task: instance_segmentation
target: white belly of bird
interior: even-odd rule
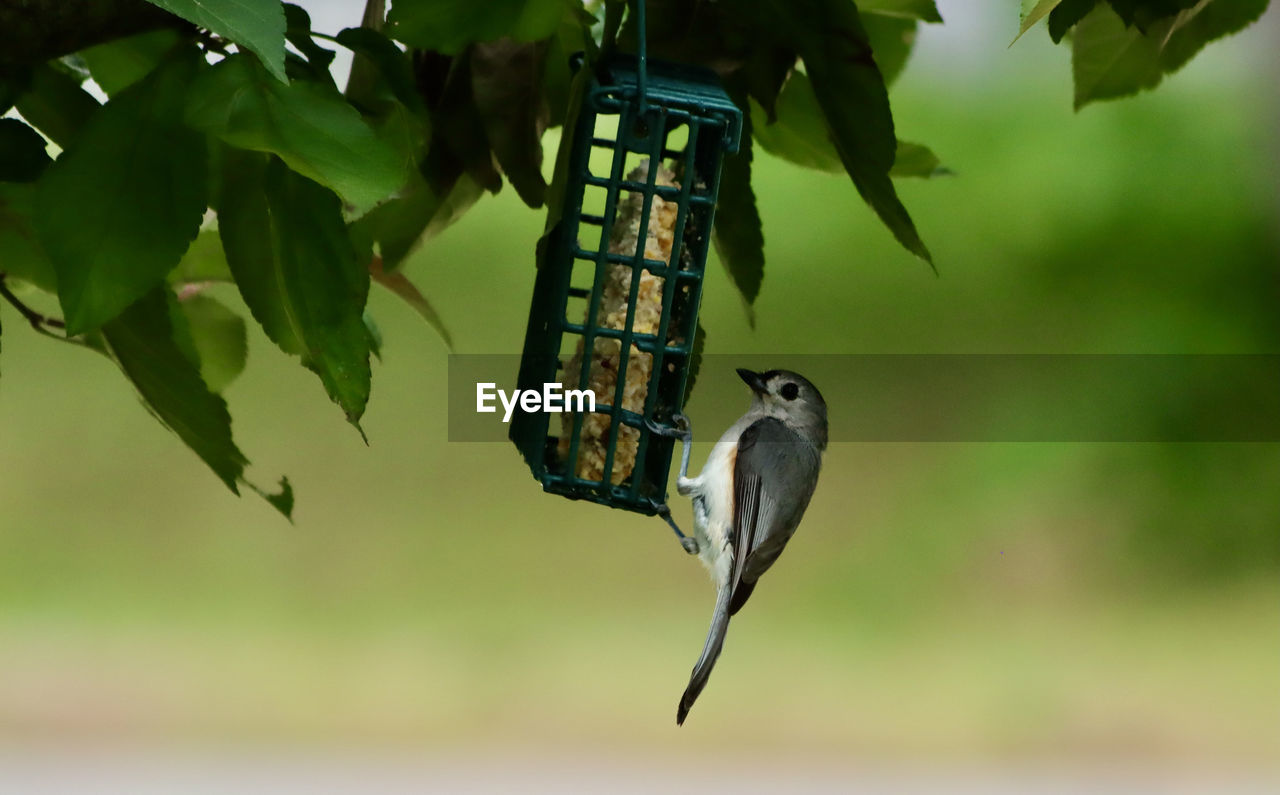
[[[738,439],[745,425],[740,421],[726,431],[713,449],[699,476],[694,480],[696,497],[694,506],[695,536],[700,546],[699,557],[718,587],[728,582],[732,571],[733,557],[730,539],[733,517],[733,469]]]

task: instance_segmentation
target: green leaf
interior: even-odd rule
[[[874,14],[921,20],[930,23],[942,23],[943,19],[937,9],[935,0],[859,0],[856,4],[859,11],[865,15]]]
[[[896,138],[884,80],[872,56],[870,45],[855,6],[845,0],[804,0],[787,4],[779,0],[757,0],[756,30],[773,32],[796,50],[804,62],[816,98],[841,161],[861,195],[904,247],[932,265],[931,257],[905,208],[898,198],[889,174],[896,153]]]
[[[1203,4],[1162,18],[1146,27],[1145,33],[1139,26],[1127,27],[1123,19],[1108,5],[1099,5],[1076,26],[1073,42],[1073,72],[1075,83],[1075,105],[1077,109],[1092,101],[1125,96],[1156,86],[1166,74],[1178,70],[1209,42],[1242,29],[1258,19],[1268,6],[1267,0],[1209,0]]]
[[[441,337],[449,351],[453,352],[453,342],[450,334],[438,312],[412,282],[401,272],[387,273],[382,267],[380,261],[374,260],[369,267],[373,279],[409,304]]]
[[[180,259],[199,228],[206,204],[205,187],[207,149],[203,138],[180,124],[182,104],[199,62],[193,53],[162,66],[141,82],[117,95],[90,119],[74,145],[50,166],[38,183],[33,219],[36,231],[56,271],[60,299],[69,335],[75,335],[99,327],[159,284]]]
[[[81,53],[95,82],[109,95],[113,95],[142,79],[160,64],[164,57],[181,42],[182,38],[176,30],[165,28],[119,39],[85,49]]]
[[[272,494],[247,481],[243,482],[292,522],[292,512],[294,505],[294,497],[292,487],[287,477],[282,477],[279,483],[280,493]]]
[[[871,45],[876,64],[880,71],[886,86],[892,85],[905,66],[914,45],[917,23],[914,19],[872,15],[867,15],[862,21]]]
[[[1075,79],[1075,108],[1080,109],[1089,102],[1125,96],[1156,86],[1165,75],[1181,68],[1209,42],[1238,31],[1257,20],[1267,8],[1267,0],[1207,0],[1191,8],[1165,16],[1143,28],[1136,23],[1129,28],[1111,6],[1099,5],[1076,26],[1071,55],[1071,66]],[[1145,7],[1129,9],[1136,19],[1149,18],[1153,10]]]
[[[1162,67],[1166,73],[1171,73],[1181,68],[1208,43],[1224,36],[1235,33],[1257,21],[1268,8],[1268,0],[1209,0],[1202,4],[1179,13],[1172,23],[1171,30],[1164,41],[1160,57]]]
[[[246,153],[228,153],[219,206],[219,229],[226,257],[247,306],[269,336],[284,352],[300,356],[304,365],[316,372],[330,397],[344,410],[349,421],[358,428],[370,391],[369,341],[362,318],[368,294],[370,277],[367,269],[359,262],[344,225],[340,201],[332,192],[284,167],[280,160]]]
[[[52,161],[46,151],[47,147],[45,140],[41,135],[21,120],[13,118],[0,118],[0,182],[29,182],[37,179],[44,170]]]
[[[406,172],[416,172],[431,134],[430,124],[425,105],[417,89],[409,55],[378,31],[366,28],[348,28],[339,33],[336,39],[353,52],[354,60],[346,91],[346,98],[370,119],[378,136],[396,150]]]
[[[28,183],[0,183],[0,268],[7,276],[19,278],[51,293],[55,293],[58,288],[53,268],[32,226],[32,219],[35,185]]]
[[[430,131],[425,114],[414,113],[397,101],[393,100],[385,108],[381,116],[372,119],[375,131],[379,138],[396,151],[403,170],[411,181],[419,171],[420,161],[424,154]],[[407,187],[402,187],[400,193],[404,191]]]
[[[273,76],[282,82],[287,82],[284,66],[286,21],[280,0],[147,0],[153,4],[189,21],[202,28],[206,28],[254,53]]]
[[[764,110],[753,101],[751,108],[753,136],[767,152],[801,166],[833,173],[843,173],[844,167],[831,140],[826,122],[808,77],[805,73],[796,71],[787,81],[777,99],[777,121],[768,124]]]
[[[1184,10],[1188,10],[1197,5],[1201,0],[1107,0],[1126,26],[1137,26],[1141,32],[1145,32],[1159,21],[1173,16]]]
[[[313,81],[329,84],[333,83],[329,67],[335,57],[335,52],[317,44],[312,36],[312,26],[309,14],[300,6],[287,2],[284,6],[286,22],[286,40],[296,48],[306,59],[306,65],[300,69],[301,77]],[[301,64],[300,60],[294,59],[296,64]]]
[[[0,116],[6,113],[17,101],[19,97],[27,91],[31,80],[31,69],[26,67],[18,67],[0,70]]]
[[[691,398],[694,386],[699,375],[705,346],[706,334],[700,320],[696,327],[693,345],[691,351],[683,401],[683,405],[687,405]]]
[[[455,58],[449,68],[438,104],[433,107],[433,138],[431,145],[435,155],[446,149],[453,157],[441,161],[452,165],[453,158],[460,161],[468,174],[487,190],[496,194],[502,188],[502,178],[494,164],[490,143],[477,105],[471,78],[472,59],[470,50],[462,56]],[[447,185],[449,181],[437,179],[428,171],[428,180],[434,185]]]
[[[241,56],[231,56],[206,72],[192,87],[185,120],[194,127],[214,135],[234,147],[276,154],[297,172],[334,190],[361,212],[400,188],[408,176],[397,150],[381,138],[335,90],[301,80],[285,85],[271,79],[256,62]]]
[[[1080,22],[1097,4],[1100,0],[1063,0],[1049,15],[1048,27],[1051,39],[1055,44],[1060,42],[1068,30]]]
[[[1160,44],[1134,28],[1129,28],[1109,6],[1099,5],[1077,25],[1073,43],[1072,61],[1075,90],[1075,106],[1077,110],[1092,101],[1131,95],[1145,88],[1152,88],[1160,82],[1162,74],[1158,58]]]
[[[750,118],[747,116],[738,153],[725,157],[722,169],[717,208],[714,217],[712,238],[714,246],[734,285],[742,297],[750,326],[755,328],[752,306],[760,291],[764,273],[764,244],[761,221],[751,183],[752,143],[750,132]]]
[[[393,4],[387,18],[389,34],[396,39],[418,48],[448,53],[460,53],[468,44],[510,37],[520,41],[536,41],[550,36],[559,24],[566,5],[565,0],[489,0],[483,3],[472,0],[400,0]]]
[[[248,356],[246,326],[243,318],[212,297],[202,294],[196,294],[180,299],[178,305],[185,316],[196,353],[201,376],[211,391],[220,392],[243,372]]]
[[[476,44],[470,50],[472,88],[475,106],[494,154],[507,177],[524,202],[535,209],[543,204],[547,186],[542,174],[542,153],[541,137],[547,126],[548,110],[542,96],[542,84],[547,52],[547,42],[519,43],[509,38],[493,42]]]
[[[416,113],[424,112],[425,108],[416,87],[409,55],[379,31],[363,28],[346,28],[338,33],[336,41],[353,52],[357,58],[363,58],[376,67],[376,72],[389,93],[404,106]],[[347,92],[348,97],[359,104],[372,104],[377,93],[375,84],[358,89],[349,82]]]
[[[562,134],[556,157],[552,180],[548,187],[545,199],[547,211],[543,234],[538,241],[536,250],[539,261],[554,230],[561,221],[567,196],[567,188],[571,166],[572,135]],[[570,83],[563,127],[566,131],[574,129],[591,79],[591,70],[584,68],[577,71]]]
[[[175,342],[164,288],[157,288],[101,328],[112,356],[136,388],[153,415],[178,435],[215,473],[235,494],[247,460],[232,441],[229,413],[223,400],[206,387],[195,367]]]
[[[842,173],[845,169],[829,136],[822,113],[807,77],[802,71],[791,76],[779,98],[779,120],[771,125],[765,123],[763,110],[753,102],[751,112],[751,126],[755,139],[768,152],[798,165],[832,173]],[[894,164],[890,171],[892,177],[935,177],[951,173],[928,148],[919,144],[897,141]]]
[[[446,193],[438,194],[423,178],[415,177],[401,196],[376,208],[353,224],[353,235],[360,235],[377,244],[383,267],[387,272],[395,272],[418,247],[460,218],[483,194],[483,190],[469,175],[458,176]]]
[[[1032,7],[1023,14],[1018,32],[1010,46],[1014,43],[1033,26],[1050,13],[1060,3],[1064,0],[1040,0]]]
[[[785,48],[774,46],[761,46],[752,49],[743,67],[743,75],[748,96],[757,101],[763,110],[768,123],[773,125],[777,120],[777,106],[780,94],[794,70],[797,60],[795,52]],[[742,107],[744,113],[749,109],[749,105]]]
[[[99,108],[101,104],[80,86],[80,82],[47,63],[33,69],[25,92],[17,99],[15,106],[23,118],[64,150],[69,148],[84,126]]]
[[[948,175],[953,172],[942,166],[939,158],[926,146],[910,142],[898,141],[894,165],[889,175],[896,178],[907,177],[929,178]]]
[[[371,313],[366,310],[363,314],[362,317],[370,347],[370,353],[381,362],[382,359],[381,351],[383,343],[383,337],[381,331]]]
[[[595,19],[580,5],[570,4],[555,33],[550,39],[546,57],[547,65],[544,76],[543,91],[548,108],[548,126],[552,128],[563,125],[566,115],[570,112],[569,103],[571,88],[575,73],[570,68],[570,61],[576,53],[587,51],[588,62],[594,60],[595,41],[592,37],[591,26]]]

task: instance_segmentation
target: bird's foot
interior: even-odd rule
[[[654,506],[657,513],[671,528],[680,541],[681,545],[685,552],[691,555],[695,555],[699,553],[700,549],[699,545],[695,538],[685,535],[680,529],[671,516],[670,510],[667,505],[663,504]]]
[[[654,434],[666,437],[679,439],[688,443],[692,437],[691,424],[688,417],[681,413],[676,413],[671,416],[675,426],[664,425],[650,419],[645,420],[646,427]]]

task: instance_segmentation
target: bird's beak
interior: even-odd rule
[[[743,381],[757,394],[762,394],[767,390],[761,374],[742,368],[738,368],[736,372]]]

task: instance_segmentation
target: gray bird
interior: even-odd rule
[[[654,430],[679,437],[683,443],[681,468],[677,483],[677,493],[692,498],[695,529],[693,543],[685,548],[696,552],[716,583],[717,599],[707,640],[678,706],[677,723],[681,725],[705,685],[723,646],[729,620],[747,602],[759,579],[777,559],[795,531],[814,492],[828,439],[826,403],[815,386],[795,372],[776,370],[760,373],[738,368],[738,375],[753,389],[751,408],[719,439],[698,477],[688,478],[691,432],[687,417],[675,416],[678,431],[651,425]]]

